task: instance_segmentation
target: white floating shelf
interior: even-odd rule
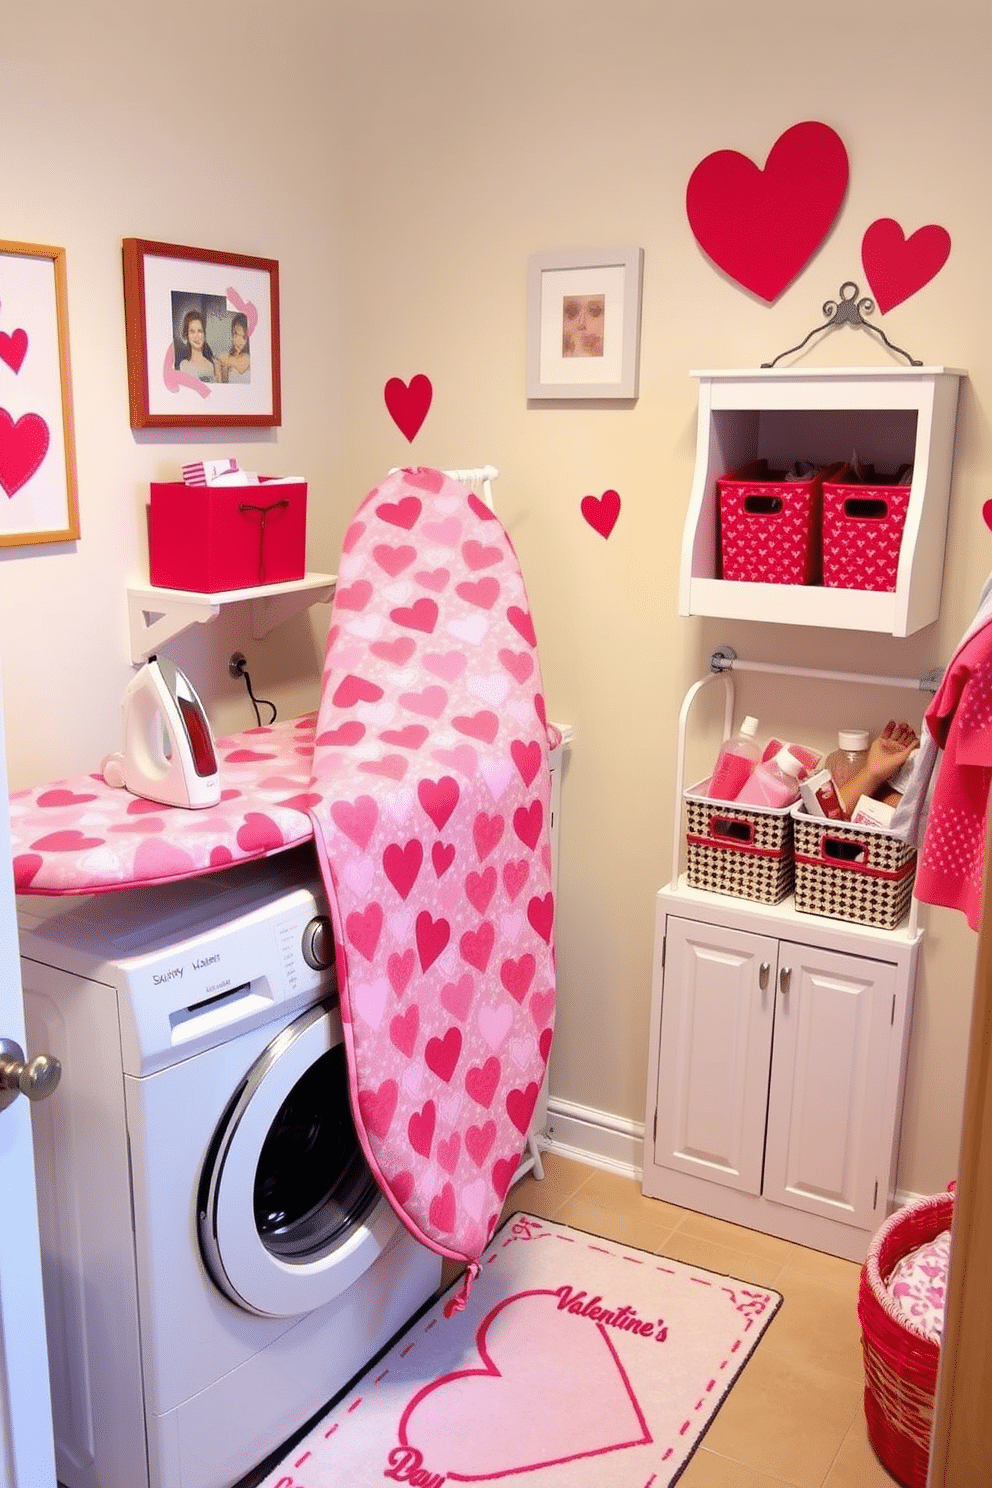
[[[939,367],[788,368],[693,371],[700,384],[695,472],[683,536],[678,613],[909,635],[938,619],[957,405],[962,370]],[[717,478],[751,460],[764,457],[772,467],[787,468],[799,457],[826,464],[849,458],[855,450],[862,460],[890,470],[911,461],[913,474],[895,592],[723,581],[719,576]]]
[[[251,607],[253,637],[259,639],[294,615],[316,603],[328,603],[333,597],[337,576],[319,573],[308,573],[299,580],[207,594],[199,592],[144,586],[129,586],[127,590],[132,661],[139,664],[163,644],[194,624],[207,622],[217,617],[224,605],[248,602]]]

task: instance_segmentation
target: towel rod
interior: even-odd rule
[[[904,687],[933,694],[938,690],[943,674],[943,668],[933,668],[921,677],[912,678],[823,670],[772,663],[741,661],[731,646],[722,646],[711,655],[711,672],[720,673],[731,671],[764,673],[897,688]]]

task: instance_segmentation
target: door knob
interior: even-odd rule
[[[782,967],[779,975],[780,993],[784,995],[789,992],[791,984],[792,967]]]
[[[61,1075],[61,1062],[52,1055],[42,1054],[26,1062],[22,1048],[13,1040],[2,1038],[0,1042],[0,1112],[14,1101],[19,1093],[24,1093],[32,1102],[44,1099],[51,1095],[58,1086]]]
[[[761,963],[759,967],[759,989],[763,991],[767,989],[769,980],[770,969],[770,963],[766,961]]]

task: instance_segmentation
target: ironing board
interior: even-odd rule
[[[241,862],[280,852],[312,838],[313,828],[307,812],[316,712],[288,722],[247,730],[216,741],[221,786],[219,805],[194,811],[157,804],[108,786],[99,772],[18,791],[9,796],[15,892],[34,895],[90,894],[198,876]]]
[[[361,504],[345,536],[326,654],[308,806],[334,924],[339,989],[356,1129],[381,1188],[411,1232],[431,1249],[469,1263],[465,1298],[524,1148],[551,1045],[555,1000],[547,726],[533,624],[513,546],[494,513],[464,486],[434,469],[392,472]]]

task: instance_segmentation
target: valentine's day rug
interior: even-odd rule
[[[259,1488],[369,1488],[393,1481],[432,1488],[450,1483],[503,1484],[508,1479],[541,1488],[667,1488],[676,1482],[783,1300],[775,1292],[519,1213],[506,1220],[482,1257],[482,1272],[463,1311],[446,1319],[442,1300],[411,1322],[390,1348],[285,1457]]]

